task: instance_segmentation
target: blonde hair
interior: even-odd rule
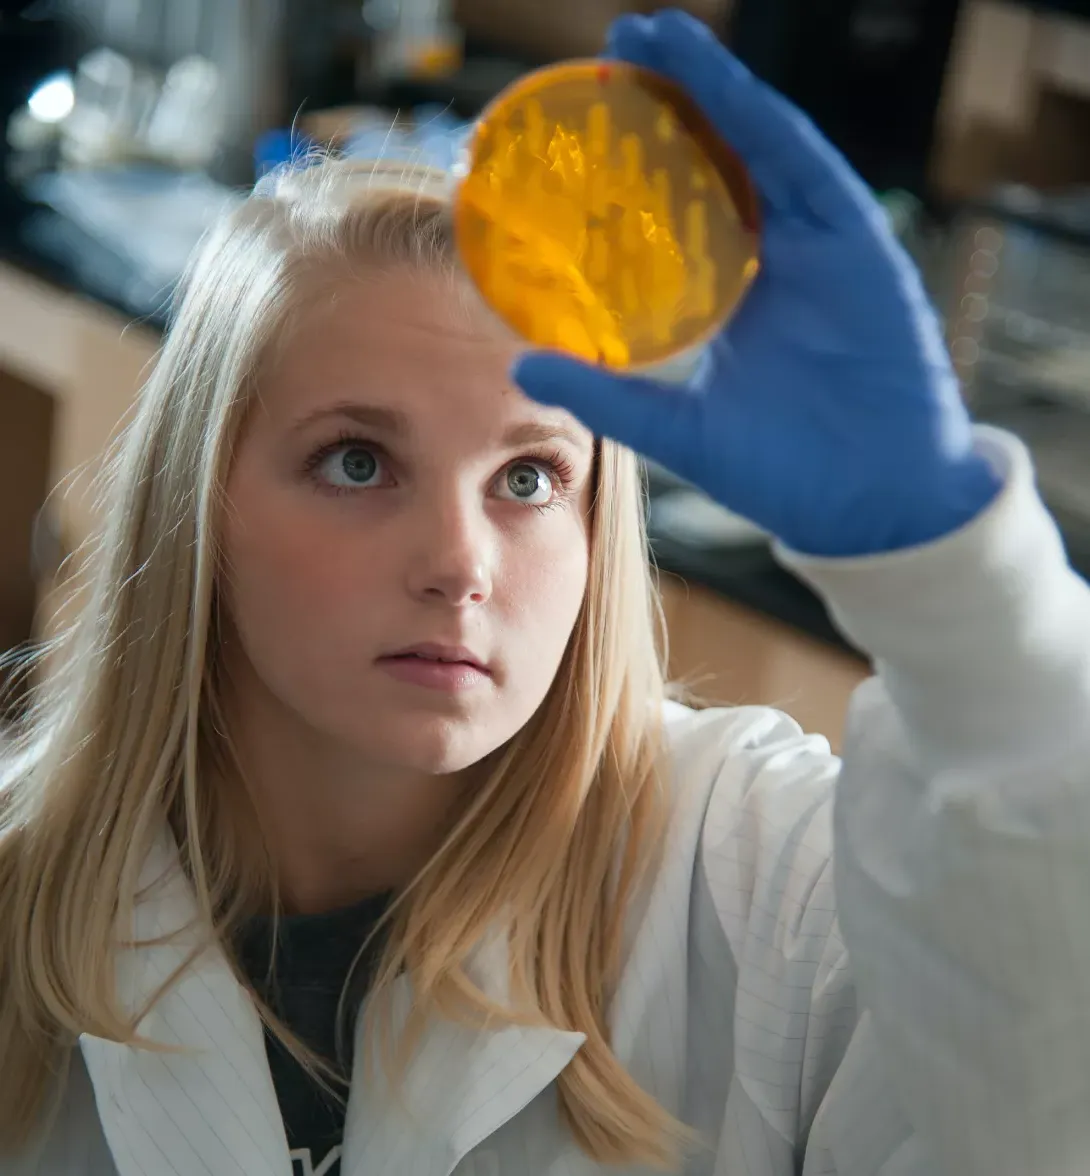
[[[84,598],[74,621],[49,649],[50,671],[40,684],[0,796],[0,1048],[6,1088],[0,1103],[0,1148],[23,1146],[42,1119],[79,1033],[146,1047],[115,993],[115,955],[129,934],[142,866],[166,819],[174,833],[203,924],[231,959],[233,936],[249,913],[276,905],[275,880],[268,858],[243,851],[245,790],[208,787],[209,763],[231,760],[217,709],[217,519],[234,440],[261,360],[292,314],[302,283],[371,265],[406,265],[456,277],[443,179],[427,170],[329,161],[269,179],[211,232],[191,265],[161,354],[103,476],[103,530],[88,558]],[[605,440],[599,446],[586,597],[559,673],[538,713],[499,755],[493,771],[432,860],[391,910],[374,999],[405,969],[413,982],[416,1010],[404,1037],[410,1042],[431,1010],[466,1020],[529,1019],[583,1032],[587,1042],[556,1081],[563,1115],[578,1145],[597,1162],[673,1165],[686,1130],[630,1078],[611,1051],[607,1017],[621,966],[626,913],[654,873],[671,808],[658,771],[663,678],[656,642],[657,603],[647,565],[639,473],[633,454]],[[511,1009],[496,1009],[463,969],[467,955],[500,915],[509,928]],[[274,1032],[290,1037],[263,1009]]]

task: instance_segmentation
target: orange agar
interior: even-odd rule
[[[759,213],[756,192],[742,163],[688,96],[674,83],[646,69],[612,61],[575,61],[533,72],[507,89],[483,113],[471,135],[454,203],[455,239],[464,268],[494,312],[532,345],[562,350],[617,369],[655,368],[701,347],[722,325],[739,303],[759,270]]]

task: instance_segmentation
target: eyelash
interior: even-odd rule
[[[575,477],[575,468],[573,463],[564,453],[557,449],[528,452],[508,463],[503,469],[522,463],[527,463],[544,467],[554,480],[558,492],[546,504],[530,504],[533,509],[544,512],[553,509],[570,490]],[[337,450],[349,446],[357,446],[373,452],[381,458],[387,457],[383,447],[363,437],[346,432],[338,435],[336,439],[322,446],[307,458],[303,472],[317,484],[316,472],[326,457]],[[333,486],[322,482],[321,489],[325,492],[338,495],[355,493],[354,488]]]

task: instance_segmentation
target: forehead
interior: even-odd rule
[[[592,440],[566,413],[534,404],[511,383],[508,371],[523,345],[485,310],[460,280],[399,267],[345,278],[308,297],[291,320],[288,332],[270,356],[260,379],[261,400],[269,415],[288,421],[300,420],[333,405],[351,403],[393,410],[407,418],[416,433],[455,433],[470,429],[481,435],[503,430],[515,422],[561,423]]]

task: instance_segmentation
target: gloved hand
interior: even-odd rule
[[[516,364],[513,377],[531,398],[569,410],[597,434],[610,436],[663,465],[800,552],[828,556],[864,555],[922,543],[960,527],[982,509],[998,491],[999,478],[973,449],[971,425],[935,319],[915,270],[862,181],[798,110],[751,75],[701,23],[671,10],[652,17],[623,17],[611,27],[607,55],[657,70],[684,86],[746,163],[763,200],[762,271],[733,319],[710,347],[706,368],[684,389],[629,378],[553,353],[529,353]]]

